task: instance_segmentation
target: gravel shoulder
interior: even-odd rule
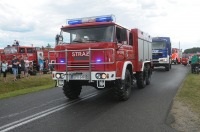
[[[170,123],[171,127],[177,130],[177,131],[186,132],[200,132],[200,119],[196,113],[192,111],[192,110],[188,104],[181,102],[176,99],[174,99],[171,110],[168,117],[172,118],[169,120],[171,121]]]

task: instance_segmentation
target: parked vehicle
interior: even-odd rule
[[[171,68],[171,42],[169,37],[154,37],[152,40],[152,50],[153,66],[156,67],[164,67],[166,71],[169,71]]]
[[[183,54],[182,57],[182,61],[181,61],[184,66],[187,66],[185,65],[189,64],[189,58],[190,60],[189,55],[190,54]]]
[[[38,61],[39,57],[38,59],[40,52],[44,57],[46,59],[50,58],[49,59],[49,61],[55,61],[55,57],[54,53],[49,54],[49,58],[48,55],[49,49],[29,46],[12,46],[8,45],[8,46],[4,48],[2,53],[1,54],[1,60],[6,60],[10,68],[12,67],[11,61],[12,63],[13,56],[17,56],[17,58],[20,58],[22,56],[27,57],[30,62],[32,62],[34,67],[38,70],[39,65]],[[50,49],[51,50],[52,50],[54,49]]]
[[[181,64],[182,60],[182,50],[181,50],[177,48],[172,48],[172,58],[171,56],[172,60],[171,63],[176,64]]]

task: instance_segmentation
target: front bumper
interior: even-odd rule
[[[58,87],[62,87],[64,85],[64,81],[68,81],[67,82],[74,80],[72,81],[88,81],[90,83],[97,81],[97,83],[104,82],[104,87],[105,85],[105,81],[112,81],[116,79],[116,72],[114,71],[104,72],[100,71],[102,72],[97,71],[89,72],[63,72],[53,71],[52,74],[52,78],[57,81],[57,85]],[[99,87],[98,85],[97,87]]]

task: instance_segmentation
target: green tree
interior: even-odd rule
[[[200,52],[200,47],[195,47],[188,49],[184,50],[184,53],[188,54],[189,53],[195,53]]]

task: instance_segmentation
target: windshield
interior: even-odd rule
[[[189,55],[188,54],[184,54],[183,53],[182,58],[189,58]]]
[[[79,27],[71,29],[63,29],[61,33],[61,34],[63,37],[63,43],[70,43],[68,44],[80,43],[97,42],[113,42],[113,40],[114,26],[96,26],[94,27],[87,27],[81,28]]]
[[[4,53],[7,54],[13,54],[17,53],[17,48],[15,47],[8,47],[4,48]]]
[[[152,49],[165,49],[166,48],[166,44],[163,42],[152,42]]]

